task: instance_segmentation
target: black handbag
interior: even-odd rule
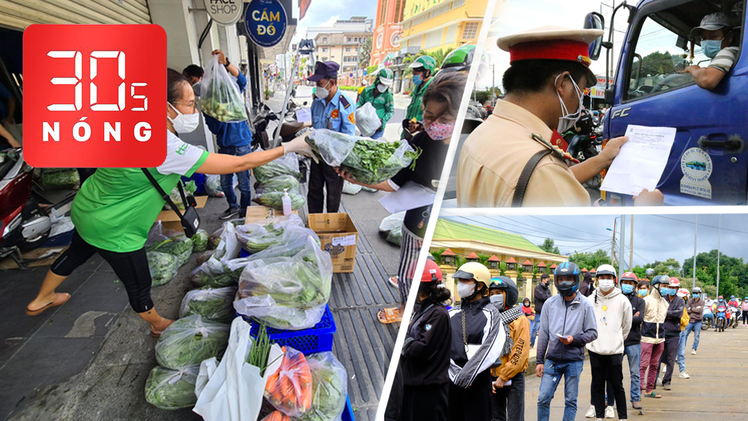
[[[150,172],[143,167],[142,170],[151,183],[162,196],[164,200],[168,203],[172,210],[178,215],[185,234],[189,238],[195,235],[199,227],[200,219],[195,207],[197,204],[193,195],[185,195],[181,180],[177,184],[185,209],[184,213],[182,214],[166,192],[161,187]]]

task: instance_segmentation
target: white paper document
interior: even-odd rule
[[[655,189],[665,168],[675,138],[676,128],[668,127],[652,127],[633,125],[628,125],[625,135],[630,138],[622,147],[609,169],[601,186],[601,190],[634,196],[639,194],[644,189],[651,191]]]
[[[421,185],[411,181],[407,181],[399,190],[388,194],[378,201],[384,207],[392,214],[413,209],[432,204],[435,199],[435,192]]]
[[[310,123],[312,122],[311,113],[311,109],[307,108],[296,109],[296,117],[298,122],[305,123]]]

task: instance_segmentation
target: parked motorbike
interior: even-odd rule
[[[579,131],[573,129],[561,134],[568,145],[566,151],[574,158],[581,162],[598,155],[602,148],[602,136],[596,132],[601,126],[586,110],[576,125]],[[599,189],[602,182],[602,176],[599,174],[583,184],[586,188]]]
[[[51,220],[47,213],[31,195],[33,175],[33,168],[24,161],[21,147],[0,152],[0,259],[11,255],[20,267],[20,253],[31,250],[40,246],[47,240],[51,231]]]
[[[706,330],[711,328],[714,327],[714,316],[713,316],[709,318],[703,318],[702,322],[702,326],[701,328],[702,330]]]
[[[298,121],[296,117],[296,111],[302,108],[292,99],[290,99],[287,111],[281,120],[280,115],[272,110],[268,105],[262,104],[260,109],[255,117],[252,121],[252,125],[254,129],[252,145],[252,149],[255,150],[259,148],[268,149],[274,146],[272,143],[272,133],[269,133],[268,127],[271,121],[275,121],[281,124],[279,135],[282,143],[287,142],[302,134],[307,128],[304,127],[304,123]],[[306,177],[307,159],[300,157],[299,161],[301,176]],[[306,106],[308,102],[304,101],[301,106]],[[294,96],[294,92],[292,92],[292,97]],[[304,178],[301,183],[305,182]]]
[[[728,310],[726,306],[718,306],[715,316],[716,320],[716,326],[715,331],[723,332],[727,324],[727,312]]]
[[[738,325],[740,321],[741,316],[741,312],[740,308],[731,306],[730,309],[731,317],[731,321],[730,326],[735,329]]]

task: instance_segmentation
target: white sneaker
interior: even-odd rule
[[[585,416],[585,418],[595,418],[596,414],[596,411],[594,405],[592,405],[587,412]]]
[[[692,349],[691,354],[692,355],[696,355],[696,353],[697,353],[695,349]]]
[[[679,378],[685,379],[689,379],[690,377],[690,375],[689,374],[685,372],[681,372],[679,375]]]
[[[667,366],[665,365],[663,365],[661,372],[664,373],[666,372],[667,368]]]
[[[616,415],[613,407],[611,406],[606,406],[605,413],[605,418],[610,419],[616,418],[615,417]]]

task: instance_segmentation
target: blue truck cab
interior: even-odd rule
[[[746,203],[748,192],[748,149],[745,144],[748,134],[748,60],[742,52],[748,48],[748,42],[743,35],[746,20],[744,0],[642,0],[636,6],[620,5],[629,9],[628,28],[621,45],[621,50],[613,85],[606,90],[606,101],[610,107],[604,118],[604,137],[609,138],[623,136],[629,125],[675,127],[677,132],[665,169],[657,186],[663,193],[667,205],[734,205]],[[727,15],[733,28],[733,45],[741,51],[731,69],[713,90],[698,87],[690,73],[679,73],[689,65],[709,66],[711,60],[702,53],[699,39],[691,36],[691,30],[699,25],[703,16],[719,11]],[[631,197],[623,197],[624,204],[633,204]]]

